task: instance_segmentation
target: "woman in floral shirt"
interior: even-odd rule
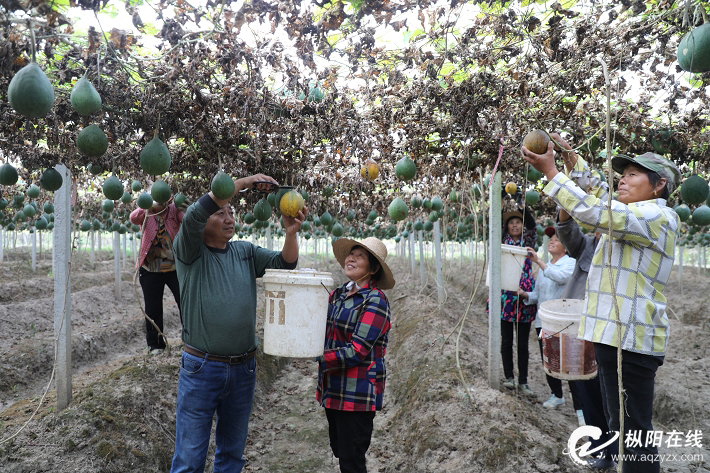
[[[503,386],[509,389],[515,389],[513,363],[513,344],[514,332],[517,332],[518,370],[519,374],[518,379],[519,388],[524,395],[535,396],[527,383],[529,351],[528,343],[531,324],[535,319],[538,307],[526,305],[519,298],[516,291],[502,291],[501,312],[501,353],[505,378]],[[535,219],[529,209],[525,208],[525,217],[523,226],[523,214],[519,211],[507,212],[503,214],[504,225],[502,243],[525,247],[533,247],[537,239]],[[532,291],[535,283],[531,260],[526,257],[520,281],[519,287],[528,292]]]
[[[180,228],[184,214],[184,208],[177,208],[174,203],[159,204],[155,201],[153,206],[147,211],[140,208],[135,209],[130,215],[130,221],[136,225],[140,225],[142,234],[140,251],[136,263],[136,268],[139,272],[139,281],[144,293],[145,313],[156,325],[145,319],[147,350],[151,355],[157,355],[163,352],[167,342],[161,335],[163,331],[163,299],[164,287],[167,286],[172,292],[179,311],[180,307],[179,286],[173,249],[173,241]]]

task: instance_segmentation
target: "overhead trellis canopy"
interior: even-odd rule
[[[679,39],[706,18],[706,4],[696,0],[471,1],[393,0],[199,2],[129,0],[121,4],[92,0],[9,0],[0,5],[0,146],[5,157],[22,163],[21,173],[27,182],[36,182],[42,169],[63,162],[88,185],[93,177],[84,170],[93,161],[123,180],[146,179],[139,166],[140,151],[156,132],[168,145],[173,161],[166,181],[190,196],[205,192],[221,161],[224,170],[235,177],[260,172],[309,191],[317,208],[370,210],[385,207],[394,194],[445,195],[494,166],[502,139],[505,151],[499,169],[514,174],[524,167],[519,151],[521,138],[532,128],[568,132],[571,143],[584,146],[584,155],[602,169],[598,151],[604,149],[605,85],[599,58],[608,65],[612,83],[613,149],[620,152],[666,151],[674,160],[704,169],[707,164],[708,75],[682,72],[675,58]],[[27,120],[8,105],[7,87],[14,74],[31,60],[30,19],[34,30],[38,61],[55,87],[55,105],[46,117]],[[82,118],[69,105],[70,89],[85,73],[102,96],[103,112]],[[98,124],[110,139],[107,153],[97,160],[80,155],[75,143],[78,132],[89,124]],[[83,32],[70,19],[69,5],[95,11],[101,28]],[[418,176],[404,189],[394,174],[394,164],[405,154],[415,160]],[[375,184],[361,180],[359,168],[367,157],[379,161],[381,172]],[[105,13],[124,7],[133,17],[133,29],[117,29]],[[141,46],[147,39],[158,41],[157,52]],[[155,18],[146,17],[143,3],[152,5]]]

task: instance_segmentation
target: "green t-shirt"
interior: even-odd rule
[[[298,264],[285,262],[280,252],[268,250],[243,241],[228,242],[225,249],[211,248],[204,244],[203,235],[208,218],[220,209],[208,194],[189,207],[184,216],[181,227],[174,241],[174,250],[180,288],[181,314],[183,327],[182,338],[185,343],[203,352],[224,356],[239,355],[256,348],[256,278],[262,277],[267,269],[294,269]]]

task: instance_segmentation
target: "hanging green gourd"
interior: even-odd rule
[[[114,200],[119,200],[122,196],[124,192],[123,183],[114,175],[110,175],[104,182],[102,186],[102,190],[104,195],[107,199]]]
[[[82,154],[89,157],[99,157],[103,155],[108,148],[108,139],[104,132],[95,124],[84,128],[78,135],[76,141],[77,147]]]
[[[166,145],[158,138],[158,134],[160,122],[160,117],[158,117],[158,122],[152,140],[148,142],[141,152],[140,157],[140,166],[145,173],[151,175],[161,175],[168,171],[171,164],[171,160],[170,153]]]
[[[15,167],[8,163],[4,163],[0,168],[0,185],[7,186],[11,186],[17,183],[19,176],[17,171]]]
[[[271,216],[272,212],[271,206],[266,198],[263,198],[258,201],[253,210],[253,216],[259,221],[263,222],[268,221]]]
[[[142,209],[146,210],[151,208],[153,204],[153,198],[150,193],[146,192],[142,192],[137,199],[137,205]]]
[[[101,110],[102,102],[100,95],[88,79],[87,79],[86,74],[76,82],[70,94],[70,102],[74,110],[81,116],[88,116]]]
[[[151,195],[153,199],[160,204],[166,203],[172,196],[172,192],[170,186],[163,180],[157,180],[153,185],[151,189]]]
[[[39,66],[36,61],[35,39],[32,21],[29,26],[32,40],[32,55],[31,62],[19,70],[13,77],[8,88],[8,100],[12,108],[19,114],[29,118],[45,117],[54,105],[54,93],[52,85],[44,72]]]
[[[63,177],[58,171],[53,168],[47,168],[44,172],[40,178],[40,186],[45,190],[54,192],[62,187],[63,181]]]
[[[710,23],[705,23],[695,28],[683,37],[679,44],[677,51],[677,58],[679,66],[686,71],[699,73],[710,71]]]
[[[218,156],[218,163],[219,169],[211,181],[211,191],[216,198],[222,200],[227,200],[231,199],[235,192],[236,188],[233,179],[222,170],[222,165],[221,156]]]

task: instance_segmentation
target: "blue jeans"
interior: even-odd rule
[[[183,352],[182,357],[178,388],[176,420],[176,442],[171,473],[203,472],[210,439],[213,416],[217,413],[215,441],[216,447],[214,466],[214,473],[235,473],[241,471],[245,463],[243,455],[246,443],[249,420],[253,402],[256,374],[256,359],[247,360],[243,363],[231,365],[227,363],[207,360]]]

